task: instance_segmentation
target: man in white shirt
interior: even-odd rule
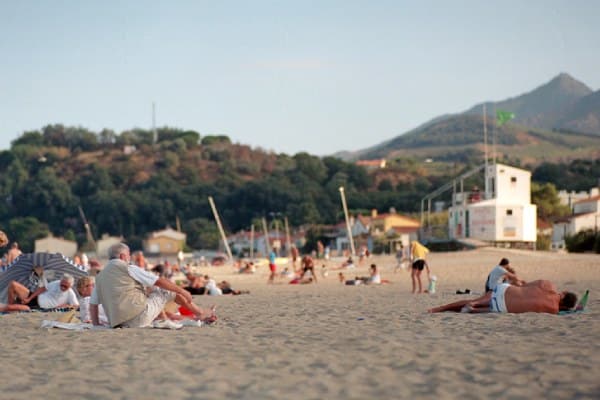
[[[119,243],[109,249],[109,261],[96,279],[96,285],[90,299],[90,310],[93,325],[99,325],[98,312],[98,305],[102,304],[111,327],[149,327],[163,310],[166,304],[172,300],[190,310],[199,318],[205,317],[203,310],[193,303],[191,294],[164,277],[160,277],[139,267],[130,264],[131,259],[129,246]],[[153,288],[148,295],[146,288]]]
[[[49,283],[45,291],[38,296],[38,303],[40,307],[44,309],[61,308],[75,308],[79,306],[79,303],[76,295],[72,287],[74,280],[73,276],[67,273],[65,273],[59,281],[54,281]]]

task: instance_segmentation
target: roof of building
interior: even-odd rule
[[[597,213],[595,212],[583,212],[585,213],[581,213],[573,214],[568,216],[562,217],[559,218],[554,220],[554,223],[570,222],[573,218],[574,219],[584,216],[593,215]]]
[[[179,232],[169,227],[167,227],[167,228],[163,230],[157,231],[151,233],[150,238],[168,237],[169,238],[177,240],[185,240],[186,236],[186,234],[181,232]]]
[[[579,200],[573,203],[574,204],[579,204],[589,202],[595,202],[600,201],[600,195],[596,196],[595,196],[584,199]]]

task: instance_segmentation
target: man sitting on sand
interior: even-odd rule
[[[42,266],[38,266],[36,265],[29,276],[25,285],[22,284],[16,281],[11,281],[8,286],[8,305],[15,304],[24,305],[28,306],[22,310],[28,310],[31,308],[39,308],[38,301],[38,296],[47,290],[48,283],[44,275],[44,270]]]
[[[151,325],[169,301],[174,300],[178,305],[183,306],[192,311],[197,317],[204,318],[204,312],[192,302],[192,294],[168,280],[129,263],[131,258],[129,247],[122,243],[112,245],[109,251],[109,261],[101,273],[96,279],[96,286],[92,294],[90,302],[90,311],[93,325],[99,325],[98,312],[98,305],[102,303],[111,327],[147,327]],[[149,294],[146,293],[145,286],[154,288]]]
[[[65,308],[76,308],[79,306],[79,302],[73,288],[74,281],[74,277],[68,273],[64,273],[60,279],[49,283],[47,286],[47,290],[42,293],[38,296],[38,303],[40,307],[44,309]]]
[[[488,312],[507,313],[522,313],[531,312],[557,314],[561,311],[569,310],[576,306],[577,296],[570,292],[558,292],[556,286],[549,281],[545,280],[538,280],[526,284],[522,286],[513,286],[507,283],[498,284],[495,289],[476,299],[470,300],[465,300],[430,309],[428,312],[433,313],[450,311],[457,312],[482,313]]]

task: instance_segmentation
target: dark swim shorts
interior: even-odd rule
[[[412,265],[412,269],[417,269],[421,271],[424,269],[425,262],[423,259],[419,259],[419,260],[414,261]]]

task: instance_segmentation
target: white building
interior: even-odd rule
[[[568,192],[565,190],[561,190],[557,193],[561,204],[569,206],[572,211],[574,203],[575,203],[581,200],[585,200],[591,197],[595,197],[600,195],[600,188],[593,188],[588,192],[584,191],[576,192],[574,191]]]
[[[470,238],[487,242],[502,243],[511,243],[522,242],[535,243],[537,238],[537,228],[536,205],[531,204],[531,191],[530,186],[531,172],[501,164],[487,165],[487,189],[483,193],[476,189],[471,192],[454,193],[452,205],[449,209],[449,238],[460,239]]]
[[[37,252],[60,253],[67,257],[72,258],[77,252],[78,247],[75,241],[68,240],[61,238],[55,237],[51,234],[45,238],[35,240],[34,245],[34,251]]]
[[[564,248],[565,244],[564,240],[566,236],[570,236],[574,235],[578,232],[590,229],[598,230],[600,227],[600,195],[596,195],[573,203],[573,214],[555,221],[553,225],[552,244],[552,248]]]

